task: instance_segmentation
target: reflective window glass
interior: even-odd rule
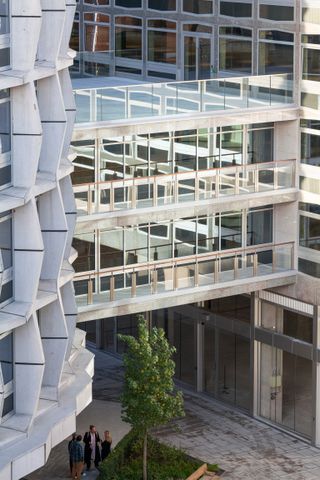
[[[212,0],[183,0],[183,11],[188,13],[201,14],[210,14],[214,11],[213,10]]]
[[[141,8],[141,0],[115,0],[115,6],[123,7],[128,8]]]
[[[159,0],[148,0],[148,8],[151,9],[161,11],[175,11],[176,9],[176,0],[162,0],[160,3]]]
[[[0,364],[4,385],[8,383],[13,380],[13,335],[12,333],[0,338]]]
[[[274,21],[294,21],[294,6],[289,6],[277,5],[260,2],[260,6],[259,10],[260,18],[266,19]]]
[[[239,18],[244,17],[251,17],[252,15],[252,5],[250,1],[250,3],[240,2],[228,1],[224,1],[220,0],[220,15],[228,16],[233,17]]]

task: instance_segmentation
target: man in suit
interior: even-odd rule
[[[86,432],[83,438],[83,441],[85,445],[84,452],[84,461],[87,466],[87,470],[90,470],[91,462],[94,462],[95,467],[98,468],[99,462],[101,461],[100,448],[99,443],[100,445],[100,439],[99,434],[96,430],[96,428],[94,425],[90,425],[90,428],[88,432]]]

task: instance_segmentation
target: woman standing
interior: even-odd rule
[[[104,440],[101,444],[101,457],[102,461],[110,454],[111,450],[112,438],[109,431],[105,431],[104,434]]]

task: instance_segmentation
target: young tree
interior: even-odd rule
[[[172,357],[175,349],[169,345],[163,329],[153,328],[150,333],[144,318],[140,315],[138,325],[138,338],[119,334],[119,338],[127,344],[127,351],[124,355],[124,365],[125,369],[124,388],[122,396],[122,419],[131,425],[133,429],[139,433],[143,439],[143,479],[147,480],[147,441],[149,429],[166,423],[172,418],[184,415],[182,392],[175,392],[173,379],[175,366]]]

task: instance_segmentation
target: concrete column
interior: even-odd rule
[[[255,339],[255,326],[258,326],[260,323],[260,302],[258,292],[253,292],[251,295],[251,323],[250,328],[251,332],[250,337],[251,337],[250,346],[250,372],[252,391],[251,389],[250,412],[252,416],[258,416],[258,383],[259,347],[259,343]]]
[[[202,392],[204,388],[204,335],[205,321],[202,319],[198,319],[196,326],[196,367],[197,369],[196,388],[198,392]]]
[[[100,319],[96,320],[96,348],[101,349],[103,349],[103,319]]]
[[[174,343],[174,313],[173,309],[168,309],[168,339],[170,344],[173,345]]]
[[[302,66],[301,43],[301,39],[300,28],[302,20],[301,15],[302,10],[301,5],[301,0],[296,0],[296,19],[295,28],[294,51],[294,79],[293,83],[294,87],[294,102],[298,105],[300,105],[301,86],[302,74]]]
[[[114,331],[113,340],[113,349],[114,353],[117,353],[117,336],[118,332],[117,325],[118,325],[117,321],[117,317],[114,317],[113,320],[114,324],[114,328],[113,333]]]
[[[145,312],[144,316],[147,322],[148,327],[149,331],[150,332],[152,328],[152,311],[148,311],[146,312]]]

